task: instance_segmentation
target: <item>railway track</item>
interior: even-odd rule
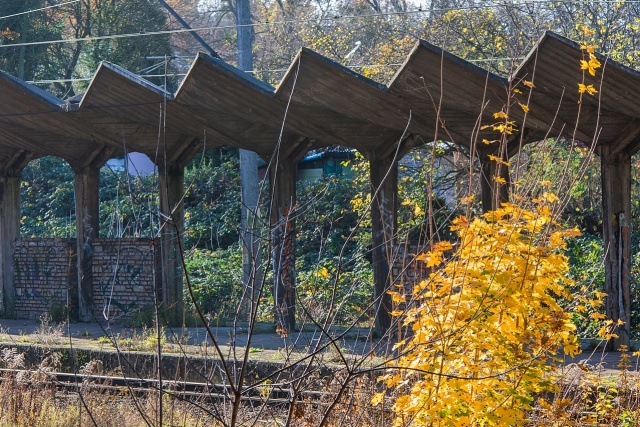
[[[24,383],[32,385],[41,385],[49,383],[57,389],[72,392],[91,391],[118,394],[122,395],[128,393],[140,396],[158,393],[160,382],[155,379],[127,378],[115,376],[78,374],[37,370],[22,370],[0,369],[0,382],[19,377],[24,378]],[[220,384],[162,380],[162,392],[182,400],[223,401],[229,402],[232,398],[230,385]],[[243,402],[258,404],[277,405],[287,405],[292,402],[293,393],[289,388],[279,384],[267,384],[244,389],[241,398]],[[317,391],[306,391],[297,396],[297,400],[305,398],[319,399],[327,393]]]

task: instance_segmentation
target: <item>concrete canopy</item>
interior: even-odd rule
[[[508,99],[508,81],[492,73],[420,39],[389,85],[389,92],[400,96],[411,108],[416,119],[425,122],[425,126],[429,131],[421,135],[426,141],[437,139],[449,141],[469,148],[483,139],[495,139],[496,132],[481,127],[497,122],[493,114],[504,109]]]
[[[4,161],[0,167],[6,173],[19,173],[30,159],[46,155],[54,155],[65,159],[75,167],[90,163],[102,155],[118,146],[118,142],[100,130],[83,121],[79,121],[67,112],[64,102],[50,94],[0,71],[0,96],[7,100],[0,109],[0,154]]]
[[[596,76],[592,76],[580,67],[580,61],[589,59],[585,50],[578,44],[554,33],[548,31],[540,40],[511,78],[512,85],[528,93],[529,89],[521,83],[525,80],[530,81],[536,86],[531,91],[530,112],[525,116],[516,110],[520,123],[524,118],[526,127],[531,139],[560,136],[573,138],[589,145],[594,141],[599,145],[609,145],[613,152],[626,152],[633,154],[640,146],[640,101],[632,89],[640,85],[640,73],[599,54],[594,54],[602,64],[596,71]],[[579,83],[593,86],[598,92],[593,95],[579,93],[578,88]]]
[[[301,50],[276,89],[221,61],[204,54],[199,54],[175,96],[127,71],[110,63],[102,63],[84,94],[66,102],[40,89],[0,72],[0,96],[11,101],[0,106],[0,171],[19,170],[28,159],[46,155],[60,156],[78,168],[97,160],[129,151],[140,151],[159,161],[180,159],[184,162],[201,149],[225,145],[254,150],[264,157],[270,157],[278,146],[287,153],[302,143],[307,149],[333,145],[349,146],[365,153],[388,152],[390,145],[410,136],[419,137],[425,142],[438,138],[469,147],[480,139],[496,137],[492,129],[480,130],[482,126],[495,122],[493,114],[518,98],[508,94],[510,86],[524,92],[523,102],[529,105],[528,115],[512,105],[509,112],[519,123],[524,119],[527,140],[561,135],[587,142],[597,139],[598,144],[612,145],[614,151],[635,152],[640,145],[640,101],[629,92],[640,82],[640,73],[597,55],[603,65],[594,78],[581,70],[579,65],[585,54],[578,44],[547,32],[508,81],[423,41],[419,41],[388,86],[368,79],[308,49]],[[599,92],[593,96],[578,93],[578,83],[582,82],[593,85]],[[524,80],[532,81],[535,86],[529,93]]]
[[[506,96],[505,80],[420,40],[389,86],[372,81],[308,49],[301,50],[277,89],[217,59],[200,53],[175,95],[170,93],[117,66],[104,62],[96,72],[86,92],[65,102],[42,90],[3,73],[0,77],[0,94],[11,101],[0,107],[0,159],[5,159],[3,170],[16,169],[6,162],[17,161],[17,170],[26,159],[50,154],[64,158],[76,167],[83,167],[129,151],[140,151],[159,162],[180,160],[184,162],[201,149],[224,145],[254,150],[267,159],[279,148],[286,153],[302,147],[306,149],[334,145],[348,146],[370,154],[382,150],[386,152],[403,137],[420,136],[424,140],[449,139],[466,146],[477,136],[481,124],[493,122],[491,113],[500,110]],[[442,94],[442,105],[438,125],[436,107]]]
[[[607,318],[614,320],[616,338],[611,343],[614,348],[629,344],[631,320],[631,215],[632,157],[640,146],[640,102],[633,90],[640,85],[640,73],[593,51],[595,47],[582,46],[549,31],[543,36],[511,78],[511,85],[520,89],[529,100],[529,112],[525,115],[521,110],[514,115],[529,140],[539,140],[548,137],[564,136],[573,142],[581,142],[594,149],[600,158],[603,219],[602,230],[605,252],[604,266],[605,274],[604,290],[607,295],[605,306]],[[567,186],[564,176],[555,191],[563,193]],[[588,62],[598,60],[598,66],[589,69]]]
[[[520,130],[512,137],[527,142],[551,136],[566,136],[589,144],[595,140],[602,159],[605,245],[610,248],[606,265],[609,318],[627,321],[630,310],[629,275],[629,236],[631,155],[640,148],[640,101],[632,90],[640,84],[640,73],[595,54],[602,64],[593,77],[579,67],[586,54],[580,46],[555,34],[547,32],[508,81],[421,40],[388,85],[377,83],[309,50],[301,49],[277,89],[222,61],[200,53],[174,95],[117,66],[102,62],[85,94],[64,101],[5,73],[0,73],[0,95],[5,101],[0,108],[0,179],[13,195],[4,202],[6,212],[19,203],[18,174],[31,159],[51,154],[67,160],[76,170],[77,223],[78,249],[85,246],[83,223],[98,220],[98,169],[109,157],[137,150],[150,156],[160,168],[162,211],[174,227],[163,239],[162,259],[166,269],[164,300],[179,308],[181,272],[173,237],[182,231],[184,165],[200,150],[224,145],[253,150],[266,159],[277,158],[280,176],[273,176],[272,230],[295,229],[289,213],[295,210],[295,163],[308,149],[334,145],[356,148],[371,160],[373,258],[377,315],[388,311],[389,266],[382,261],[391,257],[387,249],[393,247],[397,198],[397,158],[410,147],[440,139],[465,147],[482,162],[483,188],[497,193],[502,189],[492,181],[498,173],[487,153],[508,157],[509,148],[481,144],[482,139],[496,139],[494,112],[507,111]],[[19,231],[19,215],[12,211],[12,226],[0,225],[0,240],[11,241]],[[598,92],[593,96],[578,93],[578,84],[593,85]],[[11,251],[8,246],[1,251],[3,269],[9,268]],[[79,285],[90,298],[90,280],[83,282],[83,273],[79,271]],[[291,239],[278,238],[286,245],[287,256],[294,253]],[[87,238],[95,237],[98,225],[89,223]],[[295,285],[295,271],[283,275]],[[489,195],[487,205],[503,200]],[[505,167],[502,172],[507,183],[509,174]],[[518,102],[529,107],[526,115]],[[621,342],[628,342],[628,335],[622,335]]]

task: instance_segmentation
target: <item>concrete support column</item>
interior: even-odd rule
[[[613,156],[608,155],[609,147],[603,145],[601,155],[602,194],[603,204],[603,229],[604,247],[606,252],[605,269],[606,315],[615,322],[622,321],[624,325],[617,326],[615,332],[618,336],[612,344],[615,350],[624,345],[629,346],[629,340],[631,300],[630,283],[631,239],[631,156],[625,153],[621,153]]]
[[[259,184],[257,161],[257,153],[240,149],[240,171],[242,186],[241,233],[242,257],[242,267],[243,271],[242,278],[243,287],[242,316],[246,320],[251,321],[250,317],[257,307],[257,300],[262,282],[261,255],[261,235],[258,222]]]
[[[397,227],[398,170],[397,162],[393,162],[393,156],[381,158],[370,158],[370,179],[372,199],[371,215],[372,221],[372,254],[374,281],[375,313],[375,330],[379,337],[386,332],[391,325],[391,315],[392,305],[391,296],[387,293],[392,283],[391,271],[394,237]]]
[[[15,297],[14,274],[13,256],[16,242],[20,235],[20,178],[11,176],[7,177],[0,177],[0,275],[2,282],[2,315],[6,318],[13,318],[15,315]]]
[[[275,323],[276,330],[283,335],[295,330],[296,325],[295,314],[295,291],[296,285],[295,262],[295,220],[297,160],[288,157],[279,161],[277,167],[272,167],[270,171],[270,180],[272,197],[270,217],[271,223],[271,244],[274,279]]]
[[[509,168],[506,164],[500,163],[496,160],[491,160],[486,152],[478,152],[481,165],[481,178],[480,176],[482,207],[484,213],[499,208],[501,204],[509,201],[509,187],[510,181]],[[501,177],[505,182],[503,183],[499,182]],[[507,159],[503,159],[503,162],[509,161]]]
[[[93,279],[92,275],[93,241],[99,234],[99,168],[88,168],[76,169],[74,183],[76,215],[77,255],[79,320],[85,322],[93,321]]]
[[[184,187],[184,166],[177,162],[161,167],[159,174],[160,196],[160,259],[161,267],[157,279],[160,283],[159,290],[160,296],[163,306],[163,315],[170,324],[177,325],[181,324],[183,313],[183,278],[182,257],[179,243],[182,239],[184,228],[184,207],[183,203]]]

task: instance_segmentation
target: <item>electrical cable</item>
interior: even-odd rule
[[[17,13],[10,15],[2,16],[1,15],[0,20],[6,19],[18,16],[27,14],[46,10],[60,7],[66,5],[76,3],[80,1],[81,0],[72,0],[62,3],[58,4],[30,10]]]
[[[503,2],[496,1],[489,5],[443,8],[437,8],[425,10],[421,8],[414,11],[392,12],[369,14],[337,16],[304,20],[290,20],[248,24],[243,26],[256,26],[282,24],[300,22],[334,21],[335,20],[402,15],[460,10],[482,9],[511,4],[515,5],[533,3],[585,3],[577,0],[563,0],[552,2],[548,0],[530,0]],[[216,29],[225,29],[236,28],[235,24],[230,26],[206,27],[191,29],[161,30],[163,31],[134,33],[72,39],[68,39],[0,45],[0,49],[12,46],[13,47],[77,42],[84,41],[107,40],[111,39],[187,32],[194,31],[210,31]],[[28,81],[27,83],[37,85],[59,83],[69,83],[89,81],[93,78],[73,78],[71,79],[53,79]],[[2,17],[0,19],[6,18],[75,3],[81,0],[72,0],[61,4],[49,6]],[[352,69],[390,67],[400,66],[403,64],[379,64],[347,65],[346,67]],[[144,78],[165,77],[159,74],[145,75],[140,73],[152,71],[162,65],[164,61],[141,70],[138,74]],[[473,63],[519,60],[523,58],[490,58],[471,60],[466,61]],[[268,72],[285,72],[286,68],[281,69],[251,70],[246,73],[254,74]],[[617,3],[617,0],[598,0],[590,3]],[[186,74],[173,73],[167,76],[176,77],[181,77]],[[629,0],[624,3],[640,3],[640,0]],[[611,54],[619,52],[608,52]]]
[[[128,38],[152,36],[227,29],[235,29],[239,27],[253,27],[275,25],[284,25],[294,23],[315,23],[364,18],[375,18],[439,12],[474,10],[488,9],[500,6],[543,3],[554,4],[562,3],[573,4],[581,4],[586,2],[578,0],[558,0],[554,1],[544,0],[515,0],[511,1],[495,0],[492,4],[445,8],[421,9],[410,11],[386,12],[349,15],[337,15],[330,17],[319,17],[311,19],[289,20],[259,22],[241,25],[229,25],[183,29],[177,29],[132,33],[117,34],[91,37],[51,40],[0,45],[0,49],[15,47],[86,42]],[[596,0],[588,3],[605,4],[619,3],[619,0]],[[627,0],[624,4],[633,4],[640,3],[640,0]]]

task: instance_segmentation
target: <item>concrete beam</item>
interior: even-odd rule
[[[93,279],[92,274],[93,242],[99,235],[99,168],[95,167],[75,169],[74,189],[75,193],[76,218],[77,254],[78,276],[78,290],[79,320],[85,322],[94,321],[93,310]]]
[[[271,167],[269,176],[272,196],[270,217],[271,225],[271,245],[274,280],[273,288],[275,305],[275,327],[278,332],[284,335],[296,329],[295,310],[295,291],[296,285],[295,262],[295,223],[297,162],[290,157],[278,159],[278,164]]]
[[[182,240],[184,228],[184,206],[183,202],[184,188],[184,167],[180,162],[160,166],[159,174],[160,196],[160,274],[157,275],[159,294],[162,304],[163,315],[170,325],[180,325],[183,319],[183,274],[182,257],[180,244]]]
[[[0,177],[0,265],[2,285],[2,313],[5,318],[13,318],[15,315],[15,297],[14,274],[13,256],[16,242],[20,235],[20,178],[11,176],[7,177]]]
[[[631,156],[623,153],[611,156],[609,146],[603,146],[601,152],[602,197],[603,203],[603,229],[604,247],[606,252],[605,269],[606,314],[608,318],[614,321],[614,326],[619,320],[625,323],[616,327],[615,332],[618,336],[611,344],[616,351],[623,345],[629,346],[629,340],[631,300],[630,280],[631,246]]]
[[[633,151],[633,149],[627,150],[628,146],[633,143],[636,138],[640,135],[640,119],[634,119],[626,125],[618,135],[615,140],[608,144],[608,150],[609,156],[615,156],[625,151]]]
[[[391,315],[392,305],[391,296],[387,293],[392,283],[391,270],[394,238],[397,227],[398,170],[398,165],[392,154],[383,158],[370,158],[370,182],[372,198],[371,214],[372,222],[372,254],[374,281],[375,315],[375,332],[381,337],[391,326]]]

